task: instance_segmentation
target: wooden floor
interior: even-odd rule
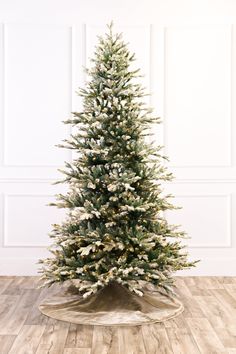
[[[37,290],[38,277],[0,277],[0,354],[8,354],[53,354],[147,354],[176,353],[181,354],[210,353],[236,353],[236,278],[230,277],[176,277],[177,291],[185,307],[184,313],[174,319],[158,324],[129,327],[99,327],[76,325],[50,319],[40,313],[37,306],[49,292],[49,289]]]

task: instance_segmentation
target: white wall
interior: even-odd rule
[[[137,64],[146,75],[143,82],[152,93],[150,103],[155,109],[155,113],[163,118],[164,124],[156,129],[157,143],[164,143],[166,153],[170,158],[169,168],[177,178],[164,188],[176,196],[175,203],[184,208],[168,214],[170,221],[181,224],[191,237],[187,242],[191,258],[203,260],[197,268],[181,273],[192,275],[236,275],[236,233],[234,216],[236,205],[236,119],[235,115],[236,93],[236,69],[235,65],[236,35],[236,1],[135,0],[96,1],[66,0],[19,0],[0,1],[0,198],[0,274],[36,274],[38,258],[47,256],[46,248],[50,242],[47,234],[51,228],[50,224],[58,222],[63,218],[63,212],[44,205],[52,200],[55,193],[66,191],[63,185],[54,186],[50,184],[61,176],[56,169],[72,158],[69,151],[53,147],[69,134],[68,128],[61,123],[72,111],[80,108],[80,101],[74,93],[77,87],[82,85],[84,80],[82,65],[87,65],[92,54],[97,34],[104,32],[106,23],[113,19],[118,31],[123,31],[138,59]]]

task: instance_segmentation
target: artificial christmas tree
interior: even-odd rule
[[[51,236],[55,242],[51,250],[54,257],[39,261],[43,264],[42,271],[43,286],[71,280],[84,299],[112,285],[123,287],[128,294],[130,292],[142,297],[147,284],[151,284],[167,293],[171,293],[173,283],[172,272],[193,266],[197,262],[189,262],[179,239],[187,236],[175,226],[169,225],[163,214],[164,211],[177,208],[170,203],[171,196],[162,194],[160,181],[169,181],[174,177],[167,170],[164,163],[167,158],[161,154],[161,147],[147,141],[146,137],[150,136],[150,124],[160,123],[160,119],[152,117],[152,111],[141,101],[145,93],[138,81],[140,70],[131,70],[130,65],[135,60],[134,55],[130,53],[120,34],[113,34],[111,24],[105,37],[100,37],[91,69],[87,71],[90,78],[84,89],[80,89],[79,93],[83,98],[83,112],[74,112],[73,117],[64,122],[74,126],[75,133],[60,146],[74,150],[78,154],[72,163],[67,163],[64,171],[65,178],[57,183],[65,182],[70,186],[67,195],[57,194],[57,202],[51,204],[61,208],[68,208],[67,218],[60,225],[55,224]]]

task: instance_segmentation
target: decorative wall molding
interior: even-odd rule
[[[227,58],[228,64],[224,63],[226,67],[217,67],[218,71],[216,71],[216,81],[220,68],[222,71],[222,76],[227,76],[227,80],[228,94],[227,99],[225,96],[225,113],[221,115],[224,116],[224,124],[216,133],[221,134],[222,129],[226,124],[226,116],[228,121],[227,126],[227,138],[225,135],[225,141],[220,143],[215,141],[215,146],[225,144],[227,152],[227,156],[225,156],[225,162],[218,164],[209,162],[213,159],[214,155],[212,154],[211,160],[208,156],[209,163],[205,164],[193,163],[188,164],[186,163],[170,163],[170,167],[181,168],[200,168],[200,169],[220,167],[232,167],[233,152],[232,127],[232,95],[231,91],[232,87],[232,74],[231,76],[232,68],[232,36],[233,28],[231,24],[217,25],[200,25],[182,26],[184,25],[168,26],[164,26],[164,85],[163,110],[164,122],[163,141],[164,139],[165,155],[170,155],[168,151],[169,146],[168,129],[168,121],[169,121],[167,112],[168,110],[167,96],[168,88],[167,79],[169,75],[169,70],[167,62],[167,58],[173,58],[175,68],[176,66],[176,56],[174,59],[168,52],[168,33],[172,31],[172,33],[182,31],[182,34],[197,30],[202,31],[201,36],[204,30],[206,35],[208,31],[216,31],[215,38],[220,31],[225,32],[224,36],[221,40],[221,44],[225,47],[223,51],[220,47],[218,53],[222,52],[225,58]],[[212,116],[212,130],[213,134],[208,138],[212,143],[212,135],[214,137],[216,127],[214,125],[214,116]],[[179,89],[184,90],[183,83],[182,82],[178,81]],[[192,153],[186,150],[185,152],[181,150],[183,155],[190,155]],[[202,45],[202,41],[200,40],[193,42],[197,45]],[[182,53],[183,47],[178,48],[178,53]],[[195,107],[202,104],[196,100]],[[212,91],[216,84],[213,80],[212,85]],[[198,147],[204,142],[200,139]],[[215,105],[221,101],[219,99],[215,101]],[[195,144],[192,140],[189,147],[191,151],[191,144]],[[222,88],[222,93],[224,93],[226,87]],[[202,130],[206,129],[202,123]],[[182,129],[186,134],[189,131]],[[180,134],[181,129],[179,129],[177,134]],[[206,45],[201,49],[207,49]],[[208,57],[204,51],[205,58]],[[181,138],[178,142],[182,144]],[[187,46],[187,52],[189,52],[189,48]],[[175,149],[179,149],[177,144]],[[211,44],[209,39],[209,48]],[[204,82],[201,87],[204,88]],[[176,48],[175,55],[177,52],[177,46]],[[197,53],[201,53],[200,49]],[[179,94],[177,90],[175,94]],[[175,72],[178,72],[177,67]],[[208,92],[209,97],[211,92]],[[206,145],[206,150],[209,145]],[[180,43],[181,46],[184,43]],[[213,48],[214,51],[217,48]],[[169,105],[173,106],[173,103]],[[195,143],[197,144],[197,139]]]
[[[4,104],[4,24],[0,23],[0,165],[3,165],[4,156],[3,152],[4,152]]]
[[[26,40],[25,49],[31,45],[26,45],[28,40],[32,45],[33,41],[33,36],[31,39],[30,37],[34,31],[38,37],[38,41],[43,48],[45,45],[45,52],[41,51],[43,65],[46,65],[47,60],[44,58],[44,54],[48,56],[48,60],[53,52],[52,50],[48,55],[46,51],[49,49],[49,45],[45,43],[44,38],[51,37],[51,43],[58,43],[58,49],[63,45],[68,46],[68,53],[69,59],[68,63],[70,67],[69,70],[65,76],[69,77],[70,84],[68,88],[70,93],[72,90],[72,56],[73,52],[72,43],[72,26],[51,24],[46,25],[30,24],[22,24],[8,23],[3,25],[3,91],[3,136],[2,143],[3,159],[2,166],[7,167],[15,167],[32,168],[36,167],[45,168],[51,167],[58,168],[62,167],[62,164],[48,162],[44,159],[45,163],[36,162],[28,163],[21,162],[19,156],[15,158],[15,162],[11,162],[13,154],[9,159],[8,153],[9,147],[10,134],[16,130],[11,127],[7,128],[10,121],[9,112],[9,108],[16,104],[12,105],[12,100],[14,101],[15,97],[8,97],[8,91],[15,87],[18,79],[14,76],[14,85],[9,84],[9,79],[12,68],[10,70],[13,61],[18,66],[19,57],[22,51],[19,51],[18,58],[16,55],[16,60],[13,60],[14,50],[19,38],[20,38],[24,44],[24,39]],[[72,110],[72,103],[71,92],[68,101],[68,108],[62,119],[66,119]],[[64,150],[64,159],[71,162],[72,155],[70,150]],[[56,143],[51,145],[53,150],[55,144],[59,144],[63,140],[60,138],[54,140]],[[68,135],[69,135],[72,129],[68,126],[64,128]],[[61,31],[61,41],[59,41],[59,35],[56,31]],[[42,106],[47,106],[50,102],[42,102]],[[37,105],[36,109],[32,111],[32,116],[37,113]],[[22,31],[22,37],[17,37],[20,31]],[[60,57],[60,56],[55,59],[55,65]],[[23,135],[23,130],[16,133]],[[11,99],[11,105],[7,104],[9,99]],[[57,81],[53,87],[58,87]],[[47,130],[49,126],[45,125],[45,130]],[[9,32],[12,37],[10,41],[9,37]],[[40,58],[37,63],[40,67]],[[29,133],[28,128],[26,130],[27,136]],[[9,53],[11,49],[11,56],[9,59]],[[40,38],[40,32],[42,32],[42,38]],[[67,97],[63,97],[66,103]],[[24,33],[26,39],[22,38]],[[25,107],[27,107],[27,102],[25,102]],[[33,128],[37,130],[37,125]],[[62,137],[62,138],[66,138],[66,134]],[[42,141],[46,137],[42,136]],[[33,126],[29,127],[32,131]],[[54,35],[55,35],[54,41],[52,40]],[[47,88],[46,82],[44,87]],[[54,30],[56,34],[52,34]],[[45,35],[47,31],[49,35]],[[23,70],[27,70],[23,66]],[[14,111],[10,114],[14,115]],[[44,112],[42,115],[48,114]],[[57,77],[60,77],[59,72]],[[57,105],[55,101],[55,108]],[[34,145],[32,150],[34,152]],[[35,140],[31,143],[34,144]],[[44,125],[47,122],[43,122]],[[50,80],[48,83],[51,84]]]
[[[19,240],[19,242],[10,242],[10,238],[13,235],[9,235],[8,229],[9,225],[8,217],[9,218],[8,212],[9,202],[9,198],[25,198],[23,197],[32,198],[40,198],[44,197],[49,198],[54,197],[53,195],[49,194],[33,194],[27,193],[29,194],[5,194],[3,197],[3,232],[2,247],[5,248],[28,248],[26,247],[35,248],[43,248],[48,247],[48,243],[26,243]],[[32,215],[30,219],[30,214],[28,220],[29,224],[30,222],[33,215]],[[36,235],[32,235],[33,238]],[[37,231],[37,227],[36,225],[36,229]],[[14,231],[17,232],[17,230]]]
[[[197,194],[179,195],[175,195],[175,199],[176,198],[208,198],[208,200],[212,198],[221,198],[226,200],[226,216],[227,220],[226,225],[226,229],[224,234],[224,239],[222,243],[195,243],[188,246],[190,249],[193,248],[231,248],[232,246],[232,194]],[[205,210],[210,214],[212,212],[209,210]],[[195,215],[196,220],[198,220],[198,215]],[[203,207],[204,209],[204,205],[203,203]],[[204,224],[202,227],[204,228]],[[217,214],[216,217],[217,219]]]

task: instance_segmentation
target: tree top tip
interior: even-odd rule
[[[107,24],[107,26],[110,32],[112,32],[114,25],[113,19],[112,21],[111,19],[110,23]]]

